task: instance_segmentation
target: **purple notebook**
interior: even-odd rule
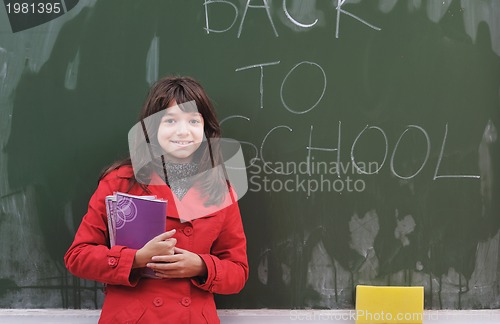
[[[155,199],[155,196],[139,196],[118,192],[115,195],[106,197],[106,204],[108,216],[108,224],[109,230],[110,246],[118,245],[136,249],[142,248],[150,239],[166,231],[166,219],[167,201],[160,199]]]

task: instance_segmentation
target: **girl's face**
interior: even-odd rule
[[[175,101],[172,101],[169,106],[165,111],[165,115],[161,119],[158,131],[157,138],[158,142],[166,154],[167,160],[177,163],[186,163],[191,161],[193,153],[199,148],[202,142],[204,134],[204,121],[201,114],[197,112],[185,112],[180,109]]]

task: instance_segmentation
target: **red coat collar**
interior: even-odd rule
[[[231,204],[230,194],[226,194],[226,199],[219,205],[213,205],[205,206],[206,199],[199,190],[195,187],[190,188],[183,198],[180,201],[177,196],[172,192],[170,188],[165,182],[157,173],[153,173],[151,177],[151,181],[148,187],[152,194],[160,198],[166,199],[168,201],[167,210],[167,216],[179,219],[182,222],[190,222],[195,219],[214,216],[216,213]]]

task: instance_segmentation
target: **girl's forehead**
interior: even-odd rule
[[[183,114],[196,115],[200,115],[201,117],[201,113],[196,109],[196,106],[192,107],[190,106],[186,107],[186,106],[181,107],[185,109],[182,109],[178,105],[172,106],[165,109],[164,112],[165,115],[179,115]]]

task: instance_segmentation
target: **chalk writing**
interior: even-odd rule
[[[312,145],[312,141],[313,125],[310,126],[310,130],[309,137],[308,146],[306,147],[307,151],[308,174],[311,175],[311,170],[310,166],[311,162],[311,152],[315,150],[318,151],[323,151],[332,152],[337,151],[337,157],[336,161],[339,166],[340,164],[340,153],[341,131],[341,121],[339,121],[338,132],[338,139],[337,148],[325,148],[313,147]],[[336,173],[339,178],[340,174],[337,169]]]
[[[253,143],[239,140],[240,145],[250,145],[255,152],[255,156],[253,158],[249,159],[250,163],[248,163],[246,167],[247,169],[253,165],[255,164],[255,162],[258,158],[259,151],[257,147]],[[223,118],[220,122],[221,127],[225,121],[226,122],[227,120],[239,118],[250,122],[250,118],[240,115],[234,115]]]
[[[205,10],[205,30],[209,35],[210,32],[217,33],[224,33],[230,30],[235,25],[239,15],[239,8],[233,3],[226,0],[207,0],[203,3]],[[234,11],[234,16],[232,22],[227,28],[221,29],[215,29],[210,27],[209,18],[210,13],[208,7],[215,3],[229,5]],[[266,0],[259,0],[261,4],[252,4],[252,2],[258,0],[247,0],[244,7],[242,16],[237,33],[237,38],[240,38],[242,33],[244,24],[249,8],[256,9],[264,9],[267,15],[267,19],[271,27],[275,37],[279,37],[279,35],[273,20],[273,17],[271,13],[270,1]],[[336,12],[336,17],[335,38],[339,38],[340,34],[340,18],[342,13],[358,21],[372,29],[378,31],[382,29],[374,25],[354,14],[342,8],[346,4],[346,0],[338,0],[335,8]],[[308,29],[314,27],[319,21],[318,17],[311,23],[300,22],[291,15],[287,5],[287,1],[283,0],[282,5],[282,9],[286,17],[292,24],[301,28]]]
[[[249,8],[265,9],[274,33],[277,38],[279,36],[275,27],[270,11],[268,0],[262,0],[263,4],[264,5],[252,5],[250,4],[252,0],[247,0],[247,3],[244,9],[243,15],[238,32],[237,36],[239,39],[242,31],[243,25],[243,24],[245,20],[248,9]]]
[[[233,27],[236,22],[238,15],[238,9],[234,4],[229,1],[221,0],[208,0],[204,2],[205,14],[205,18],[206,26],[205,29],[208,35],[210,32],[219,33],[223,33],[229,30]],[[214,3],[223,3],[232,6],[232,7],[235,11],[235,15],[233,20],[231,24],[228,28],[222,30],[218,30],[210,28],[209,26],[209,22],[208,5],[212,4]]]
[[[402,132],[392,150],[390,161],[390,170],[393,175],[401,179],[411,179],[417,176],[423,170],[429,159],[431,146],[431,139],[428,133],[423,127],[416,125],[408,125]],[[389,151],[389,141],[385,131],[381,128],[377,126],[372,126],[366,125],[356,137],[351,146],[350,157],[354,170],[359,174],[370,175],[377,174],[382,168],[386,162]],[[402,175],[396,171],[394,159],[401,144],[403,137],[412,129],[420,132],[425,137],[426,152],[419,168],[413,174],[407,175]],[[383,143],[384,157],[381,163],[369,163],[370,167],[369,171],[366,170],[366,165],[360,166],[360,162],[356,161],[354,152],[359,139],[369,130],[377,130],[384,138]],[[310,125],[308,144],[306,147],[307,153],[306,157],[307,169],[307,174],[311,176],[311,164],[313,159],[312,152],[315,151],[336,152],[336,164],[341,166],[341,121],[339,121],[338,128],[338,132],[337,147],[334,148],[318,147],[312,145],[312,138],[314,126]],[[480,175],[437,175],[443,156],[443,152],[447,137],[447,123],[445,129],[445,134],[440,154],[436,164],[435,173],[433,180],[440,178],[474,178],[479,179]],[[263,153],[266,142],[271,133],[280,128],[287,128],[291,133],[292,129],[288,126],[280,125],[271,129],[265,136],[260,147],[260,158],[264,164],[264,168],[269,168],[277,174],[290,174],[271,168],[269,163],[264,158]],[[342,170],[345,175],[347,170],[339,166],[334,172],[340,177]],[[376,165],[375,169],[370,168],[372,165]]]
[[[336,29],[335,37],[339,39],[340,27],[340,14],[343,13],[361,22],[371,28],[380,32],[381,28],[375,26],[358,17],[353,14],[342,9],[342,4],[343,6],[346,1],[347,0],[338,0],[338,3],[336,8],[337,12]]]
[[[319,103],[323,97],[325,93],[327,84],[327,80],[325,72],[322,67],[318,64],[313,62],[305,61],[304,61],[295,65],[287,74],[283,80],[281,86],[280,95],[283,106],[289,111],[295,114],[304,114],[310,111],[316,107]],[[322,92],[320,96],[316,102],[311,107],[307,109],[302,111],[298,111],[294,110],[288,106],[288,105],[285,101],[283,95],[283,91],[285,83],[293,71],[302,64],[306,64],[316,66],[321,71],[323,78],[323,87]]]
[[[264,168],[266,168],[267,167],[275,173],[278,174],[283,174],[288,175],[292,173],[284,173],[276,170],[270,167],[264,158],[263,154],[264,148],[265,143],[270,134],[276,130],[281,128],[285,128],[292,132],[292,129],[289,127],[285,125],[280,125],[271,129],[265,136],[262,142],[260,149],[260,155],[262,162],[263,160]]]
[[[351,148],[351,160],[353,164],[353,165],[357,170],[359,173],[364,174],[373,174],[378,173],[384,164],[386,160],[388,152],[388,141],[386,133],[379,127],[375,126],[370,126],[366,125],[366,126],[358,135],[354,141]],[[379,131],[382,135],[384,138],[385,143],[385,147],[384,158],[380,165],[375,171],[371,172],[369,172],[359,167],[355,160],[354,155],[354,150],[358,140],[365,132],[367,130],[371,130],[369,129],[374,129]]]
[[[315,108],[321,101],[326,91],[327,83],[327,77],[325,71],[319,64],[308,61],[302,61],[293,66],[284,77],[281,84],[280,93],[281,102],[288,112],[293,114],[300,115],[306,114]],[[429,135],[423,127],[416,125],[408,125],[398,138],[391,154],[390,161],[390,170],[393,175],[401,179],[411,179],[418,175],[424,168],[429,160],[431,147],[431,140]],[[359,174],[371,175],[379,173],[386,161],[389,153],[389,141],[386,133],[382,128],[372,125],[366,125],[356,137],[351,146],[350,157],[353,166]],[[311,65],[320,70],[322,77],[322,91],[320,96],[312,106],[302,110],[292,109],[285,100],[284,95],[284,88],[287,81],[291,74],[300,66],[304,64],[308,66]],[[405,175],[396,170],[395,163],[395,157],[402,140],[410,130],[415,130],[421,132],[425,139],[426,152],[420,166],[413,174]],[[355,157],[355,150],[359,140],[368,130],[374,130],[379,132],[383,138],[383,158],[381,162],[375,170],[371,169],[368,171],[361,167]],[[311,176],[310,165],[313,151],[317,151],[336,152],[336,162],[340,166],[341,147],[340,149],[341,137],[341,121],[339,121],[338,128],[338,144],[336,148],[317,147],[313,145],[312,138],[314,126],[310,126],[306,158],[308,165],[308,175]],[[238,72],[254,68],[260,68],[260,74],[259,91],[260,95],[260,108],[264,108],[264,66],[279,65],[281,61],[274,61],[244,66],[234,70]],[[433,180],[441,178],[480,178],[480,175],[438,175],[442,160],[448,132],[448,124],[446,124],[442,143],[434,174]],[[266,134],[260,147],[260,160],[264,163],[264,167],[272,170],[277,174],[289,174],[271,168],[266,161],[263,155],[264,146],[271,133],[280,128],[286,128],[290,131],[293,131],[289,126],[281,125],[273,128]],[[243,118],[250,122],[248,118],[239,115],[228,117],[222,121],[225,121],[231,118]],[[243,143],[250,145],[256,152],[254,159],[257,157],[257,148],[254,144],[247,142]],[[338,170],[337,177],[342,176]]]
[[[264,108],[263,99],[264,92],[263,79],[264,75],[263,68],[265,66],[275,65],[280,63],[280,61],[276,61],[276,62],[263,63],[259,64],[242,67],[235,70],[237,72],[253,68],[259,67],[260,69],[260,82],[259,86],[260,94],[260,108]]]
[[[416,125],[408,125],[407,127],[400,136],[397,141],[391,156],[390,165],[391,170],[394,175],[402,179],[410,179],[416,176],[424,167],[429,157],[430,151],[430,147],[431,145],[429,136],[425,130],[421,127]],[[412,175],[408,176],[403,176],[399,174],[395,171],[394,164],[394,159],[397,150],[401,141],[404,136],[410,129],[416,129],[420,130],[425,137],[427,146],[426,154],[425,158],[422,163],[421,167]]]
[[[304,28],[309,28],[315,26],[318,21],[318,19],[316,19],[313,23],[309,24],[307,24],[301,23],[292,17],[289,12],[286,5],[286,0],[283,0],[283,9],[287,18],[294,24],[297,26]]]
[[[434,180],[441,178],[474,178],[478,179],[481,177],[478,175],[438,175],[438,171],[440,167],[442,160],[446,142],[447,137],[448,133],[448,124],[446,124],[445,127],[445,132],[444,134],[440,152],[437,163],[433,179]]]

